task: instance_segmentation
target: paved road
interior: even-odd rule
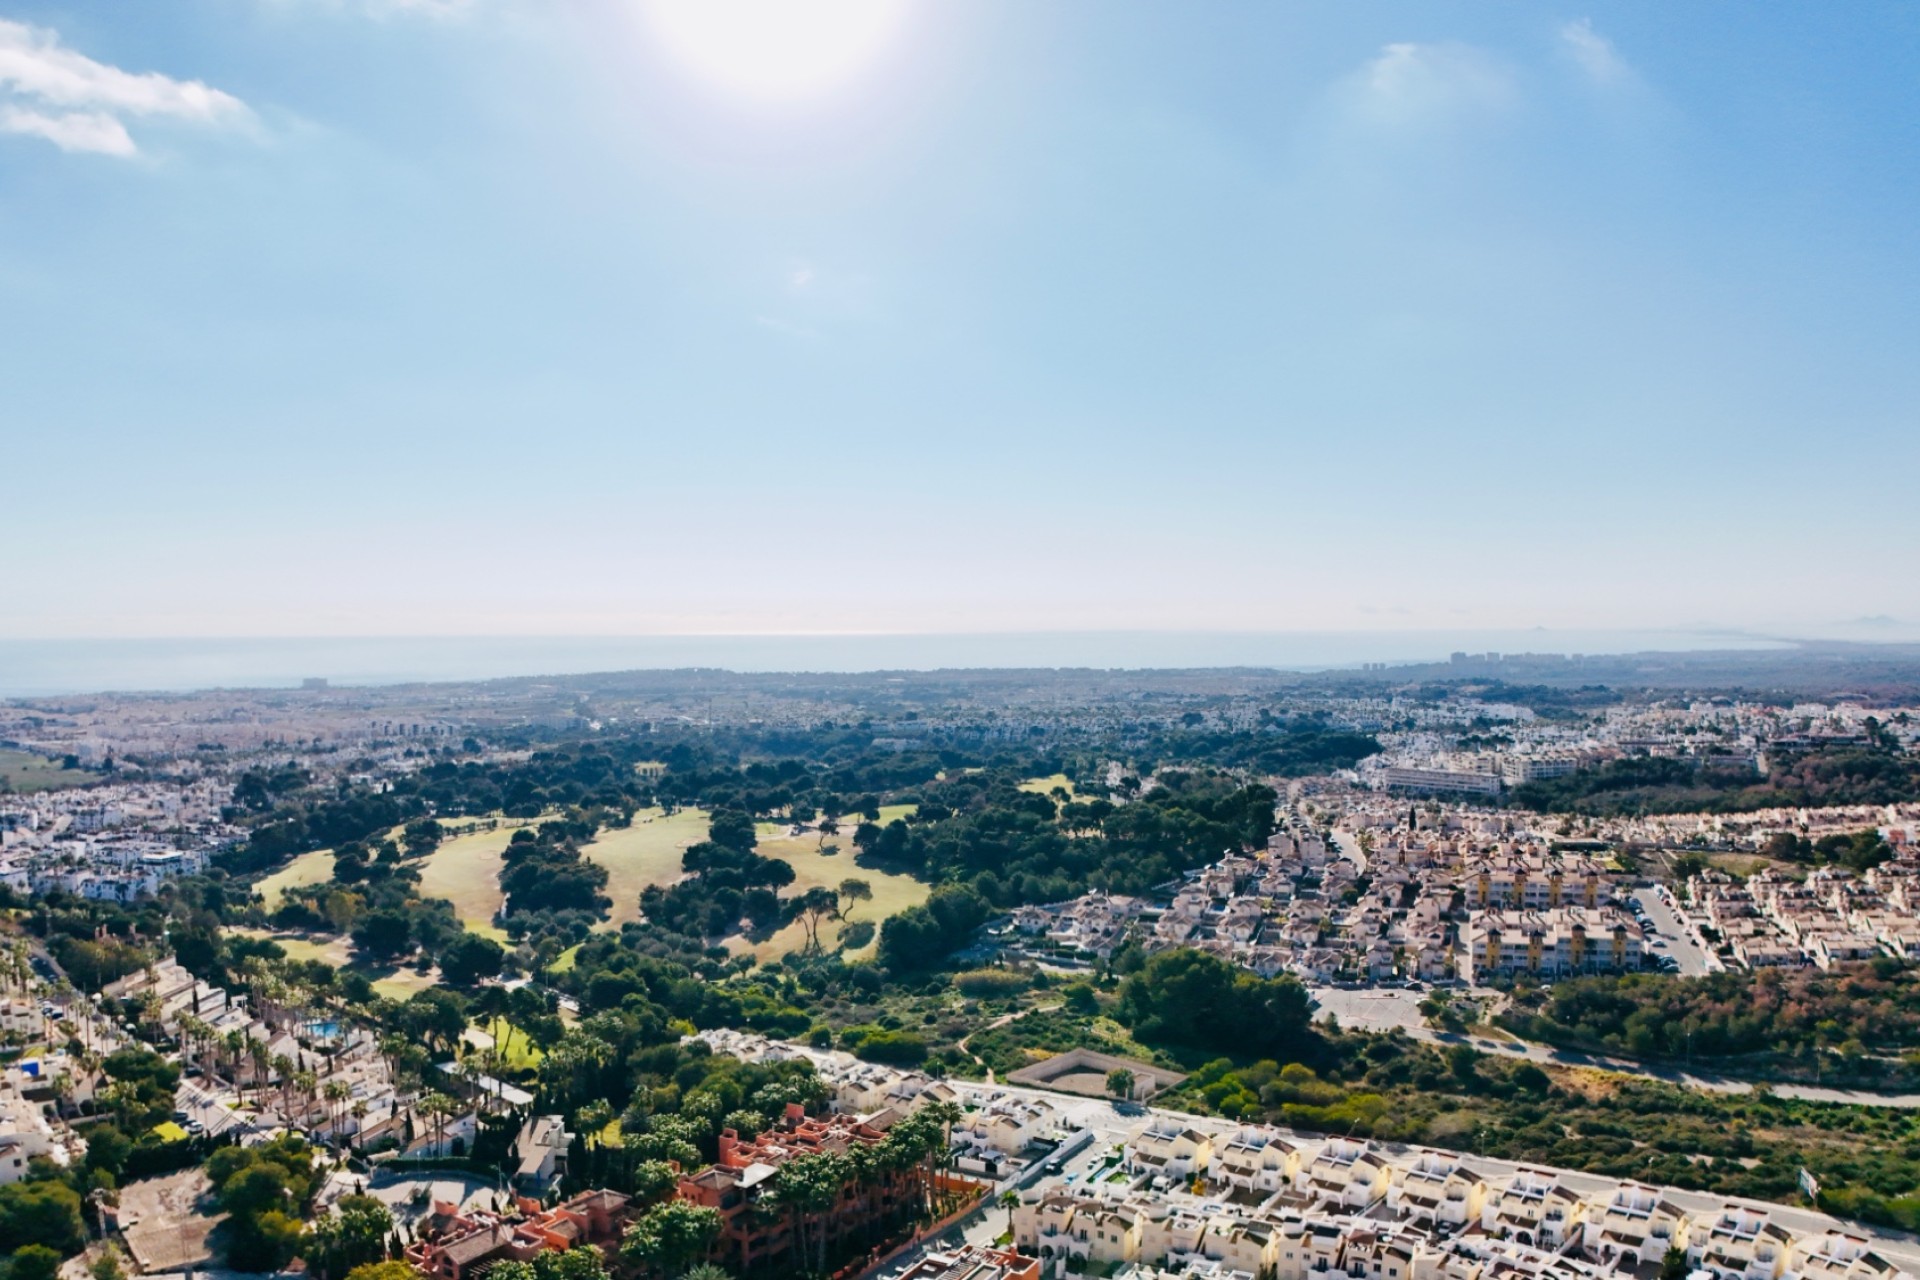
[[[1656,889],[1648,888],[1636,892],[1631,898],[1653,921],[1655,935],[1665,943],[1664,948],[1653,948],[1655,954],[1666,954],[1676,961],[1682,976],[1702,976],[1720,967],[1710,957],[1664,895]]]
[[[1366,873],[1369,867],[1369,862],[1357,839],[1353,834],[1336,828],[1332,834],[1332,843],[1338,855],[1354,863],[1362,874]]]

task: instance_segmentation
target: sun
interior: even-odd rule
[[[903,15],[904,0],[644,0],[643,10],[664,45],[688,68],[730,90],[747,95],[774,98],[800,96],[829,89],[847,79],[873,60],[889,42]]]

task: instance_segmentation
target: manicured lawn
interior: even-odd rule
[[[0,776],[11,790],[21,793],[83,785],[100,781],[101,775],[80,770],[63,769],[58,759],[49,759],[32,753],[0,748]]]
[[[575,965],[578,953],[582,944],[576,944],[567,948],[557,956],[548,966],[547,972],[551,974],[562,974],[572,970]]]
[[[287,891],[327,881],[332,877],[335,860],[332,850],[317,850],[298,855],[293,861],[259,881],[255,887],[262,897],[269,913],[276,909]]]
[[[444,898],[452,902],[457,916],[468,930],[505,944],[508,935],[492,921],[505,900],[499,882],[503,853],[515,830],[525,823],[504,819],[492,830],[477,827],[448,838],[421,863],[420,895],[425,898]]]
[[[639,899],[642,889],[653,884],[671,884],[682,877],[681,854],[690,845],[707,838],[709,817],[705,810],[685,809],[666,816],[658,808],[636,812],[631,827],[606,829],[582,849],[583,855],[608,869],[609,879],[606,891],[613,901],[611,916],[604,928],[616,928],[624,922],[640,919]]]
[[[1068,794],[1069,798],[1077,798],[1077,792],[1071,780],[1062,772],[1053,775],[1028,779],[1019,785],[1020,791],[1042,794],[1050,794],[1056,787],[1063,788]]]

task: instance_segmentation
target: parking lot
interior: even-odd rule
[[[1343,1028],[1388,1031],[1396,1027],[1414,1030],[1425,1025],[1417,1006],[1427,997],[1425,992],[1386,988],[1358,989],[1315,987],[1310,991],[1320,1007],[1316,1016],[1321,1019],[1336,1017]]]
[[[1712,971],[1707,954],[1697,943],[1664,894],[1653,888],[1636,890],[1630,900],[1651,922],[1646,941],[1649,954],[1655,957],[1670,957],[1674,962],[1678,973],[1688,976],[1700,976]]]

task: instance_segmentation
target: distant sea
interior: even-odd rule
[[[1786,641],[1746,633],[1693,631],[1531,631],[1432,632],[1077,632],[958,634],[581,637],[388,637],[0,640],[0,697],[29,697],[114,691],[177,692],[214,688],[296,687],[304,678],[322,677],[337,685],[384,685],[649,669],[722,668],[743,672],[912,670],[1027,667],[1151,668],[1252,667],[1315,670],[1378,662],[1397,664],[1444,660],[1453,652],[1592,654],[1778,648]]]

